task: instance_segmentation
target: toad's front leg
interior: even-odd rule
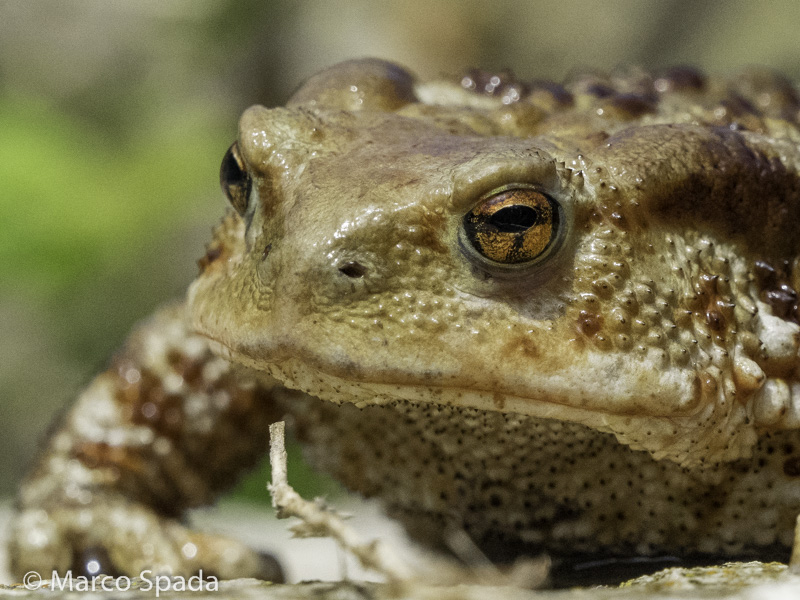
[[[237,542],[189,530],[180,521],[188,508],[210,503],[263,454],[268,442],[268,425],[282,416],[272,399],[269,388],[212,354],[204,339],[190,333],[184,323],[182,305],[164,309],[135,330],[124,349],[107,371],[97,376],[60,423],[20,489],[10,542],[11,569],[19,576],[28,571],[87,573],[89,560],[98,560],[103,573],[137,576],[144,569],[187,576],[200,571],[223,578],[254,576],[269,579],[279,578],[279,568],[270,558],[264,557]]]

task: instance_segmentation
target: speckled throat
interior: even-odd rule
[[[580,425],[547,419],[401,401],[388,405],[359,408],[349,403],[338,405],[287,390],[278,397],[291,414],[297,436],[303,442],[313,463],[363,495],[381,497],[390,513],[404,522],[414,539],[440,548],[449,530],[463,529],[492,560],[509,560],[522,551],[531,555],[545,551],[559,556],[648,556],[669,554],[684,556],[788,556],[794,520],[800,506],[800,434],[791,431],[762,436],[751,459],[687,470],[670,461],[656,461],[647,453],[619,444],[613,436]],[[755,513],[744,507],[759,507]]]

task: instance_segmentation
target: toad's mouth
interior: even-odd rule
[[[580,424],[600,432],[613,433],[618,441],[636,450],[647,450],[655,459],[669,459],[687,467],[703,463],[735,460],[749,455],[757,435],[742,403],[719,402],[717,396],[707,394],[692,374],[685,371],[654,371],[641,364],[639,371],[628,362],[622,365],[602,364],[602,358],[591,357],[593,372],[570,367],[548,380],[546,374],[534,381],[528,379],[482,386],[467,374],[463,379],[452,378],[452,383],[434,374],[403,377],[403,373],[377,372],[367,379],[363,370],[348,370],[334,364],[286,352],[267,357],[247,355],[243,349],[234,349],[219,341],[210,340],[211,348],[220,356],[254,371],[285,387],[335,404],[350,403],[358,406],[383,405],[403,401],[515,414]],[[619,375],[615,381],[613,367]]]
[[[348,402],[359,406],[388,404],[397,401],[425,402],[442,405],[514,413],[586,423],[597,421],[596,411],[572,407],[564,403],[564,399],[552,398],[534,400],[501,392],[453,385],[449,386],[436,382],[364,381],[339,376],[314,366],[299,358],[292,357],[268,363],[253,358],[228,346],[218,340],[208,339],[214,353],[221,357],[269,376],[286,387],[337,404]]]
[[[533,417],[571,422],[610,432],[609,421],[622,418],[628,421],[650,418],[655,416],[639,410],[619,410],[616,414],[608,404],[601,407],[596,404],[581,406],[576,398],[580,392],[576,389],[566,389],[562,392],[543,390],[524,395],[518,395],[494,388],[460,385],[457,381],[449,385],[436,380],[432,374],[429,378],[422,376],[416,379],[387,375],[379,380],[343,376],[296,356],[283,356],[271,361],[255,358],[220,341],[209,338],[210,347],[219,356],[278,382],[283,386],[335,404],[350,403],[359,407],[389,404],[398,401],[418,402],[495,412],[512,413]]]

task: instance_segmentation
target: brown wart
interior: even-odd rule
[[[732,87],[740,94],[770,117],[791,120],[796,119],[798,109],[800,109],[800,96],[791,81],[776,72],[761,68],[750,67],[731,80]]]
[[[779,262],[780,267],[776,268],[766,261],[756,261],[754,265],[754,272],[757,285],[759,289],[759,296],[761,300],[770,306],[774,315],[785,320],[795,323],[800,325],[800,302],[797,291],[791,286],[790,267],[788,261]]]
[[[603,324],[603,317],[598,313],[582,310],[579,315],[577,322],[578,329],[583,336],[591,337],[600,332]]]
[[[707,87],[707,78],[701,71],[692,67],[682,66],[668,69],[654,80],[654,88],[658,93],[677,92],[701,92]]]
[[[598,116],[623,121],[637,119],[646,114],[653,113],[657,110],[657,105],[653,98],[644,95],[634,94],[619,94],[606,99],[598,106],[597,111]]]
[[[800,477],[800,457],[796,456],[785,459],[783,466],[783,471],[786,476],[791,477]]]
[[[723,338],[726,330],[733,322],[733,311],[735,306],[731,299],[727,294],[723,294],[720,288],[720,279],[718,275],[702,274],[699,279],[698,285],[699,291],[699,299],[704,305],[703,312],[706,323],[712,331],[716,332]]]

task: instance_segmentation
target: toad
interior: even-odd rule
[[[726,557],[789,558],[800,501],[800,308],[799,94],[781,76],[753,69],[727,80],[682,67],[654,75],[635,69],[610,74],[578,73],[564,83],[518,81],[509,73],[468,72],[459,80],[418,81],[402,67],[376,59],[344,62],[310,78],[282,108],[248,108],[221,166],[221,184],[231,206],[213,236],[185,302],[167,307],[135,329],[126,346],[64,416],[20,489],[11,539],[14,572],[80,569],[95,559],[105,572],[134,575],[146,568],[186,575],[202,569],[220,577],[269,576],[269,563],[245,545],[188,528],[185,511],[211,502],[262,456],[272,421],[287,417],[313,463],[364,496],[378,497],[416,540],[443,549],[452,531],[463,532],[494,562],[545,552],[556,558],[677,555],[711,561]]]

